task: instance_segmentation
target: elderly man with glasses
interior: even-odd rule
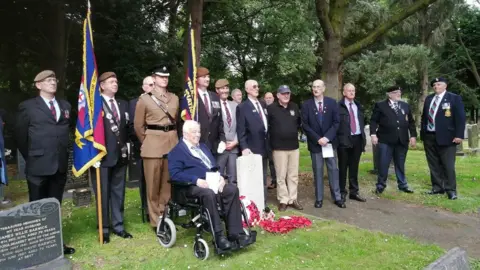
[[[406,102],[401,101],[401,88],[397,86],[393,86],[387,89],[387,99],[376,103],[372,115],[370,125],[370,133],[373,145],[378,145],[379,157],[380,162],[375,194],[381,194],[387,186],[388,168],[393,157],[398,187],[399,190],[409,194],[414,192],[409,188],[405,174],[405,162],[409,144],[415,148],[417,134],[415,126],[415,121],[412,116],[412,112],[409,106]]]

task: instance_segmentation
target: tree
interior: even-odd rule
[[[374,43],[377,39],[393,27],[397,25],[405,19],[434,2],[437,0],[417,0],[411,5],[405,8],[401,8],[394,11],[391,17],[384,22],[380,24],[364,36],[351,40],[349,44],[344,44],[344,27],[347,16],[353,3],[347,0],[316,0],[316,14],[323,31],[323,56],[316,55],[322,65],[321,74],[316,74],[325,81],[327,89],[326,95],[335,98],[339,98],[339,91],[341,87],[340,71],[342,63],[348,58]]]

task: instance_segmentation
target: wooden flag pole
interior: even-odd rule
[[[100,245],[103,245],[103,227],[102,208],[102,204],[101,187],[100,182],[101,184],[100,173],[100,168],[96,168],[97,190],[97,207],[98,225],[99,239]]]

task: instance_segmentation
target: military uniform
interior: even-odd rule
[[[164,208],[170,197],[170,189],[168,166],[168,162],[166,156],[177,143],[178,139],[176,128],[176,119],[179,108],[179,98],[174,94],[168,92],[162,95],[156,88],[150,93],[141,95],[138,100],[135,111],[134,126],[135,132],[137,136],[142,144],[140,154],[143,159],[144,167],[144,172],[147,189],[147,201],[151,227],[157,226],[159,216],[163,215]],[[157,71],[152,75],[163,76],[168,76],[167,70],[162,67],[159,72]]]

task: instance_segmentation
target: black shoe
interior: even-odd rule
[[[216,241],[218,248],[222,250],[226,250],[231,249],[232,246],[230,241],[224,236],[222,235],[217,237]]]
[[[314,205],[315,208],[322,208],[323,203],[321,202],[323,201],[316,201]]]
[[[120,237],[126,239],[130,239],[134,237],[129,233],[124,230],[123,231],[117,232],[118,231],[113,231],[113,235],[114,234]]]
[[[452,191],[448,192],[447,193],[448,199],[452,200],[456,200],[458,197],[457,198],[456,192]]]
[[[341,200],[344,202],[346,202],[346,198],[347,194],[345,193],[341,193]]]
[[[382,189],[377,188],[376,187],[375,194],[379,195],[383,193],[384,189]]]
[[[107,244],[111,241],[110,240],[109,234],[105,234],[104,232],[103,237],[103,244]]]
[[[334,204],[338,206],[340,208],[346,208],[346,204],[342,201],[335,201]]]
[[[428,191],[424,194],[430,195],[434,195],[443,194],[446,192],[443,190],[437,191],[431,190],[429,191]]]
[[[350,194],[349,197],[349,199],[354,200],[361,202],[366,202],[366,199],[362,197],[358,194]]]
[[[405,188],[398,189],[401,191],[407,193],[414,193],[414,191],[407,187]]]
[[[75,253],[75,249],[67,246],[65,245],[63,245],[64,255],[70,255]]]
[[[234,242],[232,241],[237,241],[240,246],[240,247],[244,247],[244,246],[248,245],[250,238],[248,235],[242,233],[240,234],[234,235],[230,235],[228,238],[229,241]]]

